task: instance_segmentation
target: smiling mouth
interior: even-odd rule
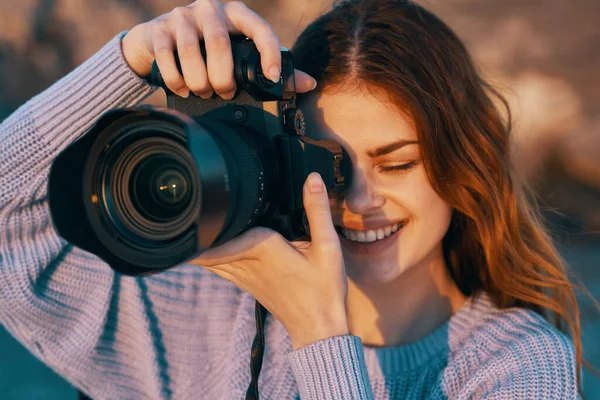
[[[405,225],[405,221],[403,221],[398,223],[387,226],[386,227],[372,230],[354,230],[339,226],[335,227],[339,234],[350,241],[360,243],[373,243],[391,236],[401,229]]]

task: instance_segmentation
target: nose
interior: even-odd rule
[[[339,206],[346,209],[354,214],[369,214],[375,212],[385,204],[385,197],[376,191],[376,185],[368,171],[359,171],[358,168],[354,168],[351,185],[345,189],[339,200]]]

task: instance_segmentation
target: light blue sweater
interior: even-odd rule
[[[101,114],[112,108],[134,106],[154,90],[129,69],[122,56],[118,35],[86,63],[20,108],[0,125],[0,322],[37,357],[93,399],[243,399],[250,380],[249,359],[254,333],[254,299],[227,281],[199,267],[184,265],[151,277],[137,278],[118,276],[100,259],[67,243],[54,231],[48,210],[47,178],[52,159],[64,148],[85,132]],[[485,294],[468,302],[451,319],[417,343],[395,348],[370,348],[351,335],[325,339],[293,352],[285,328],[269,314],[266,329],[266,351],[259,384],[262,399],[410,399],[577,399],[575,355],[571,341],[536,313],[523,309],[497,310]]]

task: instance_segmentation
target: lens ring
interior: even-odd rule
[[[144,135],[131,136],[127,143],[122,143],[120,151],[114,151],[109,163],[113,168],[106,168],[103,180],[103,196],[112,201],[113,207],[106,207],[111,216],[112,221],[123,232],[131,232],[133,238],[138,237],[144,241],[149,240],[158,241],[171,239],[186,231],[194,221],[193,215],[198,212],[200,200],[198,179],[194,161],[181,143],[170,138]],[[185,202],[185,206],[180,209],[177,215],[171,215],[161,219],[141,209],[131,189],[131,180],[135,179],[136,169],[144,160],[157,155],[171,159],[185,171],[189,171],[188,182],[195,182],[190,184],[190,192]]]
[[[259,222],[261,218],[273,212],[279,194],[272,188],[279,174],[273,149],[260,132],[244,127],[244,133],[240,132],[240,127],[207,118],[200,122],[186,119],[174,114],[149,112],[145,110],[113,123],[105,125],[94,145],[94,152],[86,162],[86,170],[91,172],[92,189],[84,192],[97,199],[86,210],[97,223],[102,225],[99,237],[103,244],[136,265],[142,257],[149,263],[154,263],[157,258],[165,257],[184,238],[194,250],[205,249],[226,241]],[[145,151],[145,157],[152,152],[145,147],[153,147],[151,142],[176,156],[183,157],[182,163],[190,174],[193,192],[188,214],[183,222],[157,224],[144,218],[132,204],[129,185],[125,184],[131,179],[134,168],[141,161],[140,152]]]

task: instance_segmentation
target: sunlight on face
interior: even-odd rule
[[[433,189],[426,175],[415,129],[410,118],[391,103],[385,93],[374,90],[375,96],[365,91],[341,91],[337,90],[311,94],[302,100],[301,107],[307,117],[307,135],[312,138],[336,140],[349,152],[353,166],[353,180],[351,186],[340,199],[332,200],[332,217],[340,236],[348,277],[358,284],[380,285],[394,282],[404,271],[417,266],[425,267],[432,262],[439,262],[442,257],[441,241],[449,226],[452,210]]]

